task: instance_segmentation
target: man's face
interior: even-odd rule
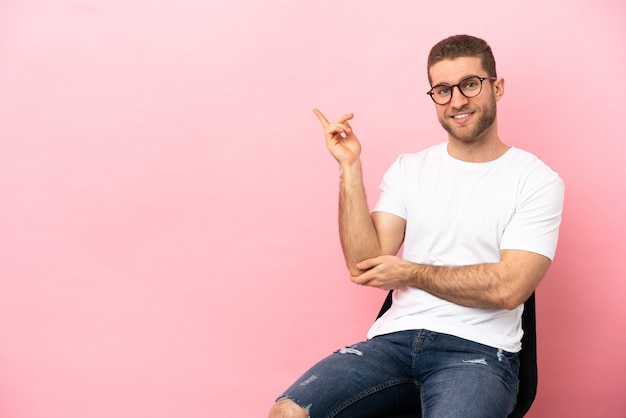
[[[484,80],[482,86],[482,91],[476,97],[468,98],[459,92],[458,87],[454,87],[450,101],[444,105],[435,104],[439,121],[444,129],[448,132],[451,137],[463,142],[468,143],[486,139],[487,135],[495,125],[496,113],[496,102],[500,97],[503,90],[502,79],[494,81]],[[430,67],[430,75],[434,86],[441,84],[454,85],[466,77],[471,76],[485,77],[489,76],[483,68],[479,57],[463,57],[450,60],[445,60],[438,62]]]

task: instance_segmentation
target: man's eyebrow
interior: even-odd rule
[[[462,81],[468,78],[475,77],[481,78],[480,77],[480,76],[474,74],[470,74],[463,77],[458,81],[459,83]],[[438,86],[448,86],[453,85],[453,84],[442,82],[443,83],[438,83],[433,85],[433,87]],[[458,83],[454,83],[454,84],[458,84]]]

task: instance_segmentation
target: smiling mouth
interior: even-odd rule
[[[457,120],[464,119],[470,116],[470,113],[463,113],[459,114],[452,116],[452,118]]]

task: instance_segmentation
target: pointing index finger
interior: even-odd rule
[[[317,117],[324,128],[328,126],[329,125],[329,121],[327,119],[321,112],[321,111],[316,108],[314,108],[313,111],[314,113]]]

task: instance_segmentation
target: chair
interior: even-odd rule
[[[522,349],[519,353],[519,387],[516,406],[513,411],[509,414],[508,418],[521,418],[528,412],[536,396],[538,377],[537,371],[536,328],[535,295],[534,292],[524,304],[524,309],[522,317],[522,326],[524,333],[522,340]],[[383,304],[377,317],[378,318],[390,308],[392,301],[392,290],[387,295]],[[413,418],[420,417],[419,411],[415,411],[412,415],[398,415],[382,417],[380,418]]]

